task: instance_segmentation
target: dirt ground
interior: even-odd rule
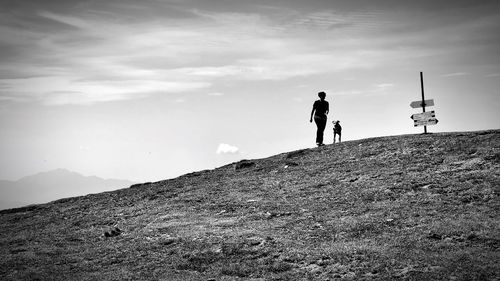
[[[395,136],[367,139],[290,152],[263,159],[241,161],[217,169],[192,173],[170,180],[136,185],[122,190],[60,200],[45,204],[0,211],[0,280],[307,280],[500,280],[500,130],[489,131]]]

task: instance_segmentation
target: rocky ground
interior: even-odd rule
[[[0,211],[0,280],[347,280],[500,280],[500,130],[490,131],[397,136],[367,139],[286,153],[264,159],[243,161],[212,170],[188,174],[175,179],[137,185],[117,191],[60,200],[47,204]]]

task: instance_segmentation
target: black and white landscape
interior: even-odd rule
[[[500,0],[101,0],[0,0],[0,281],[35,280],[255,281],[336,280],[500,280],[500,27]]]

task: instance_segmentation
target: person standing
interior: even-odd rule
[[[316,142],[317,145],[320,146],[324,145],[323,142],[323,137],[327,122],[327,116],[329,112],[329,103],[325,100],[326,96],[326,92],[318,92],[318,96],[321,100],[316,100],[313,105],[313,108],[311,112],[310,122],[312,123],[313,117],[317,127]]]

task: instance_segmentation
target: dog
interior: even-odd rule
[[[332,121],[332,122],[334,125],[333,131],[334,135],[333,143],[336,143],[336,137],[338,134],[339,138],[339,144],[341,141],[341,134],[342,128],[339,120],[335,121]]]

